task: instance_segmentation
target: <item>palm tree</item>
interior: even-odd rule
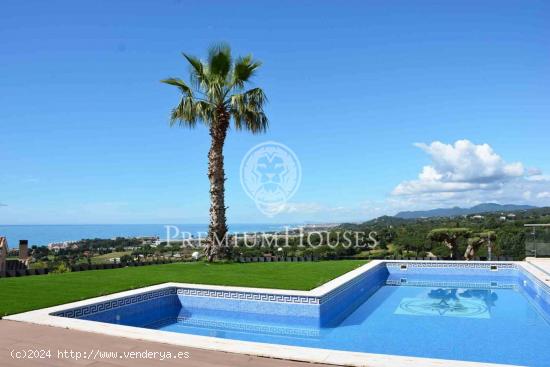
[[[170,121],[171,126],[177,125],[193,129],[200,122],[209,129],[211,144],[208,156],[208,176],[210,183],[210,220],[208,234],[204,251],[208,261],[228,255],[228,250],[225,244],[227,232],[225,198],[225,181],[223,147],[232,119],[234,130],[247,130],[254,134],[265,132],[268,127],[268,120],[263,110],[266,97],[262,89],[258,88],[245,89],[261,63],[249,55],[233,59],[229,45],[221,44],[210,47],[206,61],[184,53],[183,55],[190,65],[190,73],[189,84],[178,78],[169,78],[161,81],[177,87],[182,94],[180,102],[172,111]]]

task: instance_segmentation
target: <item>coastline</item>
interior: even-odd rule
[[[46,246],[57,243],[73,242],[85,239],[110,239],[119,237],[128,238],[147,237],[167,238],[167,231],[166,226],[176,226],[181,231],[189,232],[195,237],[202,237],[208,231],[208,224],[57,224],[7,225],[1,224],[0,229],[0,235],[6,237],[10,246],[14,246],[21,240],[28,240],[30,246]],[[303,228],[318,230],[332,228],[338,224],[280,224],[258,223],[237,223],[229,225],[229,233],[272,233],[283,232],[287,229],[293,231]]]

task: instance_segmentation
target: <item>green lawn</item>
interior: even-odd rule
[[[231,263],[226,264],[182,263],[79,272],[0,279],[0,315],[7,315],[51,306],[131,289],[167,282],[179,282],[269,288],[309,290],[362,265],[366,261],[350,260],[291,263],[251,263],[247,264]]]

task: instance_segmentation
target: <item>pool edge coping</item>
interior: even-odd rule
[[[452,367],[513,366],[505,364],[492,364],[477,362],[367,353],[262,343],[187,334],[179,334],[171,332],[98,322],[50,315],[56,312],[171,287],[282,295],[314,297],[321,298],[351,280],[383,263],[417,263],[424,262],[437,263],[500,264],[514,264],[532,275],[544,284],[550,286],[550,281],[545,277],[539,277],[543,273],[527,262],[497,261],[486,262],[466,261],[393,260],[374,260],[308,291],[211,285],[169,282],[64,304],[3,317],[3,319],[8,320],[69,329],[140,340],[200,349],[260,356],[265,357],[308,362],[341,365],[380,367],[415,367],[419,365],[431,367],[440,366]]]

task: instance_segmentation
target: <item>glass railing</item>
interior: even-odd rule
[[[526,257],[550,257],[550,241],[546,242],[540,241],[529,241],[529,240],[525,242]]]
[[[526,257],[550,257],[550,224],[525,224],[526,233],[525,250]]]

